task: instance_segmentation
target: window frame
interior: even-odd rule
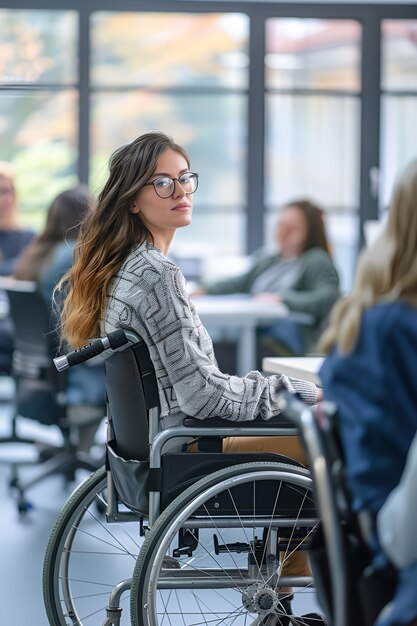
[[[190,13],[209,12],[242,12],[248,15],[250,22],[249,54],[250,58],[249,75],[246,180],[246,239],[244,248],[248,254],[263,244],[263,224],[266,208],[264,204],[265,132],[265,95],[264,74],[265,20],[271,18],[355,19],[361,23],[363,36],[361,73],[362,87],[361,93],[359,203],[358,207],[360,228],[359,241],[363,245],[363,225],[366,220],[378,218],[378,198],[370,181],[370,172],[380,170],[381,74],[381,22],[385,19],[417,19],[417,4],[360,4],[282,3],[254,1],[241,2],[218,0],[160,0],[157,5],[149,0],[119,0],[117,11],[184,12]],[[90,42],[89,19],[92,11],[115,11],[113,0],[60,0],[59,10],[79,11],[79,79],[75,87],[79,89],[78,128],[78,175],[80,182],[88,183],[90,143],[89,138],[90,114]],[[57,9],[55,0],[0,0],[0,9]]]

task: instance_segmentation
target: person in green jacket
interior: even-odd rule
[[[201,294],[220,295],[243,293],[259,300],[286,304],[290,312],[306,313],[311,316],[312,325],[301,325],[288,318],[281,318],[271,325],[260,331],[261,341],[271,353],[303,354],[312,349],[325,324],[331,308],[340,295],[338,275],[332,260],[324,222],[322,209],[309,200],[301,199],[290,202],[282,209],[276,229],[275,237],[278,249],[276,254],[266,253],[264,249],[254,253],[252,266],[242,274],[210,283],[204,283],[195,295]]]

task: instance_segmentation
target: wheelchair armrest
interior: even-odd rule
[[[198,418],[188,417],[184,418],[183,425],[187,427],[198,427],[207,426],[215,428],[228,428],[226,427],[235,428],[236,427],[248,429],[256,427],[257,428],[264,426],[267,427],[276,426],[280,428],[288,428],[293,429],[295,425],[281,415],[279,415],[267,420],[258,419],[249,421],[233,421],[220,418],[211,418],[204,420],[196,419]]]

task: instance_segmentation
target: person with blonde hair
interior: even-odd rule
[[[375,525],[377,515],[391,491],[400,481],[411,443],[417,431],[417,386],[415,380],[417,361],[417,159],[401,173],[394,190],[386,226],[372,246],[361,255],[352,292],[336,304],[331,315],[330,324],[321,341],[321,348],[329,353],[322,366],[320,373],[325,398],[338,404],[340,431],[346,466],[346,475],[352,498],[352,506],[355,512],[366,512]],[[380,625],[397,626],[409,624],[417,619],[417,564],[400,571],[398,585],[391,609],[381,616]],[[382,569],[386,562],[374,528],[374,565]]]

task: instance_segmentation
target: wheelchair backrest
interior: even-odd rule
[[[143,461],[148,460],[149,452],[149,409],[159,407],[159,400],[157,384],[155,373],[148,349],[142,339],[138,337],[138,342],[116,353],[105,360],[106,381],[109,409],[109,415],[111,419],[115,437],[116,453],[125,459]]]

